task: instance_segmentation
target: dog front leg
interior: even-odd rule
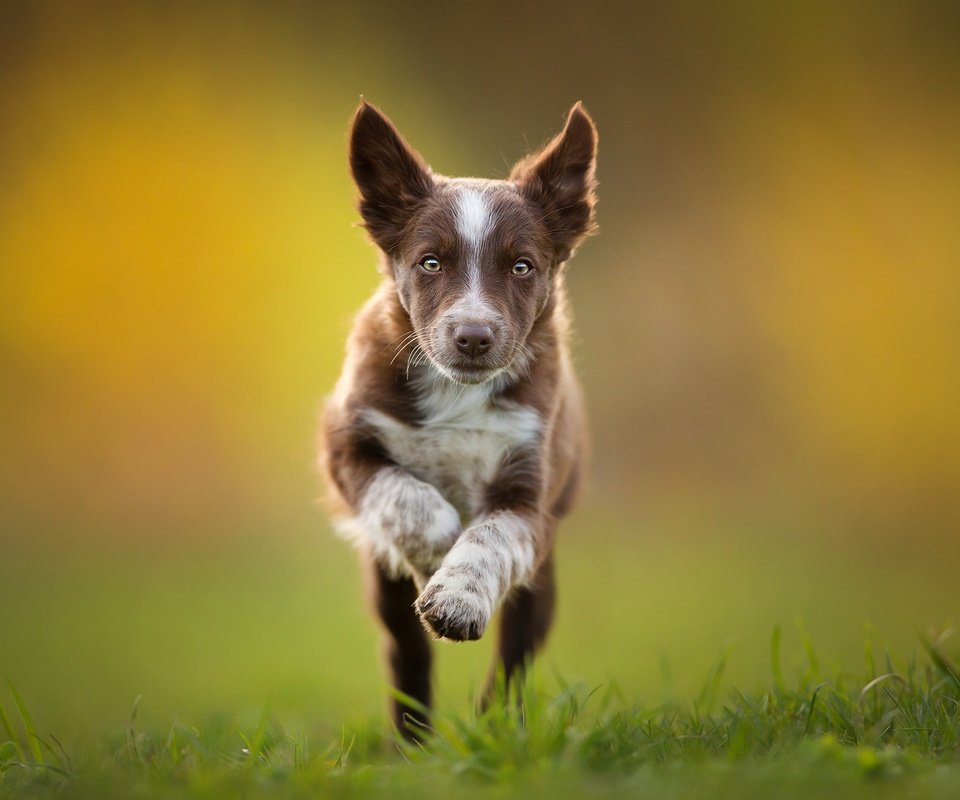
[[[461,532],[460,515],[437,489],[400,467],[389,458],[377,438],[357,417],[333,407],[326,418],[326,442],[324,465],[342,497],[353,511],[353,518],[344,528],[364,542],[375,561],[395,576],[411,571],[421,588],[438,566]]]
[[[431,485],[418,479],[402,468],[392,466],[382,468],[373,475],[363,492],[359,504],[358,521],[368,539],[375,558],[383,565],[396,567],[397,560],[406,562],[421,588],[440,565],[460,534],[461,526],[458,511]]]
[[[439,637],[459,641],[480,639],[501,600],[511,588],[531,578],[541,557],[545,555],[537,518],[528,512],[509,510],[497,510],[481,516],[459,538],[416,602],[416,609],[427,626]]]

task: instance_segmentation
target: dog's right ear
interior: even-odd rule
[[[353,176],[361,195],[360,210],[366,229],[377,244],[386,252],[392,252],[399,242],[400,236],[417,205],[430,195],[433,188],[433,179],[429,168],[418,154],[405,142],[391,122],[376,108],[362,100],[354,117],[350,137],[350,164]]]

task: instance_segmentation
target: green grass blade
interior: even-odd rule
[[[712,713],[718,701],[727,664],[733,649],[732,644],[727,644],[722,649],[712,670],[701,689],[696,702],[698,713]]]
[[[58,751],[50,742],[37,736],[37,741],[49,752],[53,759],[61,762],[60,771],[64,774],[68,774],[67,763]]]
[[[45,761],[42,748],[40,742],[40,738],[36,732],[31,718],[22,698],[13,683],[8,677],[7,682],[13,697],[28,737],[28,746],[37,764],[44,765]]]
[[[356,741],[356,734],[353,734],[349,742],[346,742],[346,728],[344,727],[341,731],[340,745],[337,758],[334,764],[335,768],[342,769],[345,765],[349,756],[352,751]]]
[[[0,722],[2,722],[4,730],[6,733],[8,740],[16,743],[18,738],[13,728],[8,716],[2,703],[0,703]]]
[[[263,752],[267,736],[268,717],[269,711],[266,705],[262,711],[252,738],[248,740],[241,732],[241,736],[248,750],[247,759],[244,764],[244,769],[248,771],[254,768],[261,759]]]
[[[858,703],[862,705],[868,693],[874,688],[886,680],[893,679],[899,681],[902,685],[906,686],[906,682],[904,678],[897,673],[886,673],[875,678],[867,683],[861,690],[858,697]]]
[[[958,689],[960,689],[960,667],[953,665],[948,657],[932,642],[926,637],[921,637],[921,641],[922,645],[935,665],[952,680]]]
[[[50,733],[50,739],[56,744],[58,752],[57,756],[66,772],[72,772],[72,762],[63,745],[57,737]]]
[[[818,695],[821,690],[828,685],[826,682],[820,684],[815,688],[811,699],[809,708],[805,719],[804,728],[804,735],[808,735]]]
[[[425,715],[429,715],[430,711],[424,704],[411,696],[394,687],[387,687],[388,695],[414,710]]]

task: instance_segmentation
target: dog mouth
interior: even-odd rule
[[[449,365],[441,367],[441,371],[449,378],[458,383],[470,385],[482,384],[490,380],[503,371],[505,367],[486,367],[475,365]]]
[[[486,383],[504,372],[511,365],[507,364],[490,363],[485,360],[481,362],[438,358],[428,351],[427,354],[430,362],[440,374],[449,380],[458,384],[475,385]]]

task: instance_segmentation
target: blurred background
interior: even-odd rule
[[[583,99],[600,130],[600,236],[585,243],[568,272],[577,325],[575,351],[592,414],[595,449],[590,490],[560,535],[560,618],[542,669],[593,684],[613,681],[642,703],[693,692],[724,645],[733,644],[729,680],[748,689],[769,675],[767,648],[774,625],[783,624],[788,651],[798,655],[804,632],[844,668],[861,669],[864,635],[909,656],[918,632],[957,620],[960,499],[960,8],[953,2],[649,3],[539,6],[515,1],[482,5],[399,3],[10,3],[0,9],[0,667],[19,686],[42,729],[66,734],[121,727],[136,694],[155,723],[261,708],[330,724],[381,713],[384,695],[374,626],[362,606],[353,553],[330,534],[314,464],[317,412],[336,377],[352,315],[377,282],[375,253],[359,228],[345,154],[347,124],[361,94],[382,108],[438,172],[505,177],[514,161],[558,131],[572,102]],[[440,647],[440,702],[463,706],[486,669],[489,644]]]

